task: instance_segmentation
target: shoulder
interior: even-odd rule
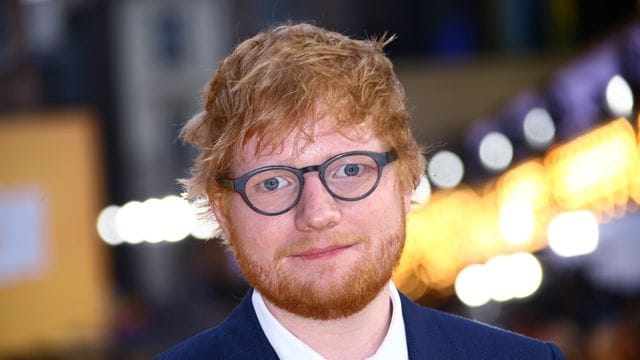
[[[156,357],[155,360],[210,359],[246,359],[250,358],[269,359],[277,359],[275,352],[269,343],[258,321],[250,299],[252,291],[249,291],[237,308],[218,326],[205,331],[179,344]]]
[[[181,343],[155,357],[156,360],[160,360],[201,359],[212,359],[219,358],[220,351],[218,346],[219,342],[219,337],[220,327],[214,327],[188,339]]]
[[[417,305],[407,298],[402,296],[403,315],[407,337],[407,342],[410,353],[414,350],[414,355],[426,351],[438,353],[444,358],[454,357],[458,359],[470,358],[481,359],[563,359],[561,352],[556,345],[531,338],[458,316]]]

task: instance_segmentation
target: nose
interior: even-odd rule
[[[295,209],[296,212],[295,219],[297,229],[301,231],[309,231],[326,229],[335,226],[340,222],[341,214],[337,201],[327,190],[323,185],[317,173],[305,173],[305,181],[300,200]]]

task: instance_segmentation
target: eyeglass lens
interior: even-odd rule
[[[360,154],[355,154],[338,158],[331,162],[326,164],[324,168],[320,170],[320,175],[324,185],[332,195],[345,200],[355,200],[371,191],[378,181],[379,171],[377,162],[371,156]],[[301,191],[302,172],[291,169],[270,169],[257,173],[248,179],[244,189],[247,198],[254,207],[266,213],[276,213],[287,209],[297,201]]]

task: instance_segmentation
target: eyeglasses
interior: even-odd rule
[[[234,179],[222,178],[217,180],[219,185],[240,194],[248,206],[255,211],[263,215],[274,216],[287,212],[296,206],[301,197],[304,185],[304,173],[317,171],[322,184],[331,195],[338,199],[348,201],[357,201],[367,197],[375,190],[381,177],[383,167],[397,159],[397,154],[394,150],[386,152],[353,151],[335,155],[322,164],[297,168],[286,166],[269,166],[258,168]]]

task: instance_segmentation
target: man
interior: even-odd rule
[[[253,288],[226,321],[160,355],[159,359],[423,359],[548,359],[563,358],[556,346],[420,307],[398,292],[390,278],[404,246],[405,217],[410,208],[410,196],[424,170],[424,158],[411,133],[403,90],[381,48],[392,39],[359,41],[307,24],[274,27],[243,42],[222,62],[205,92],[205,110],[187,123],[181,136],[203,150],[185,186],[194,199],[203,199],[220,226],[221,235],[236,256],[242,271]]]

